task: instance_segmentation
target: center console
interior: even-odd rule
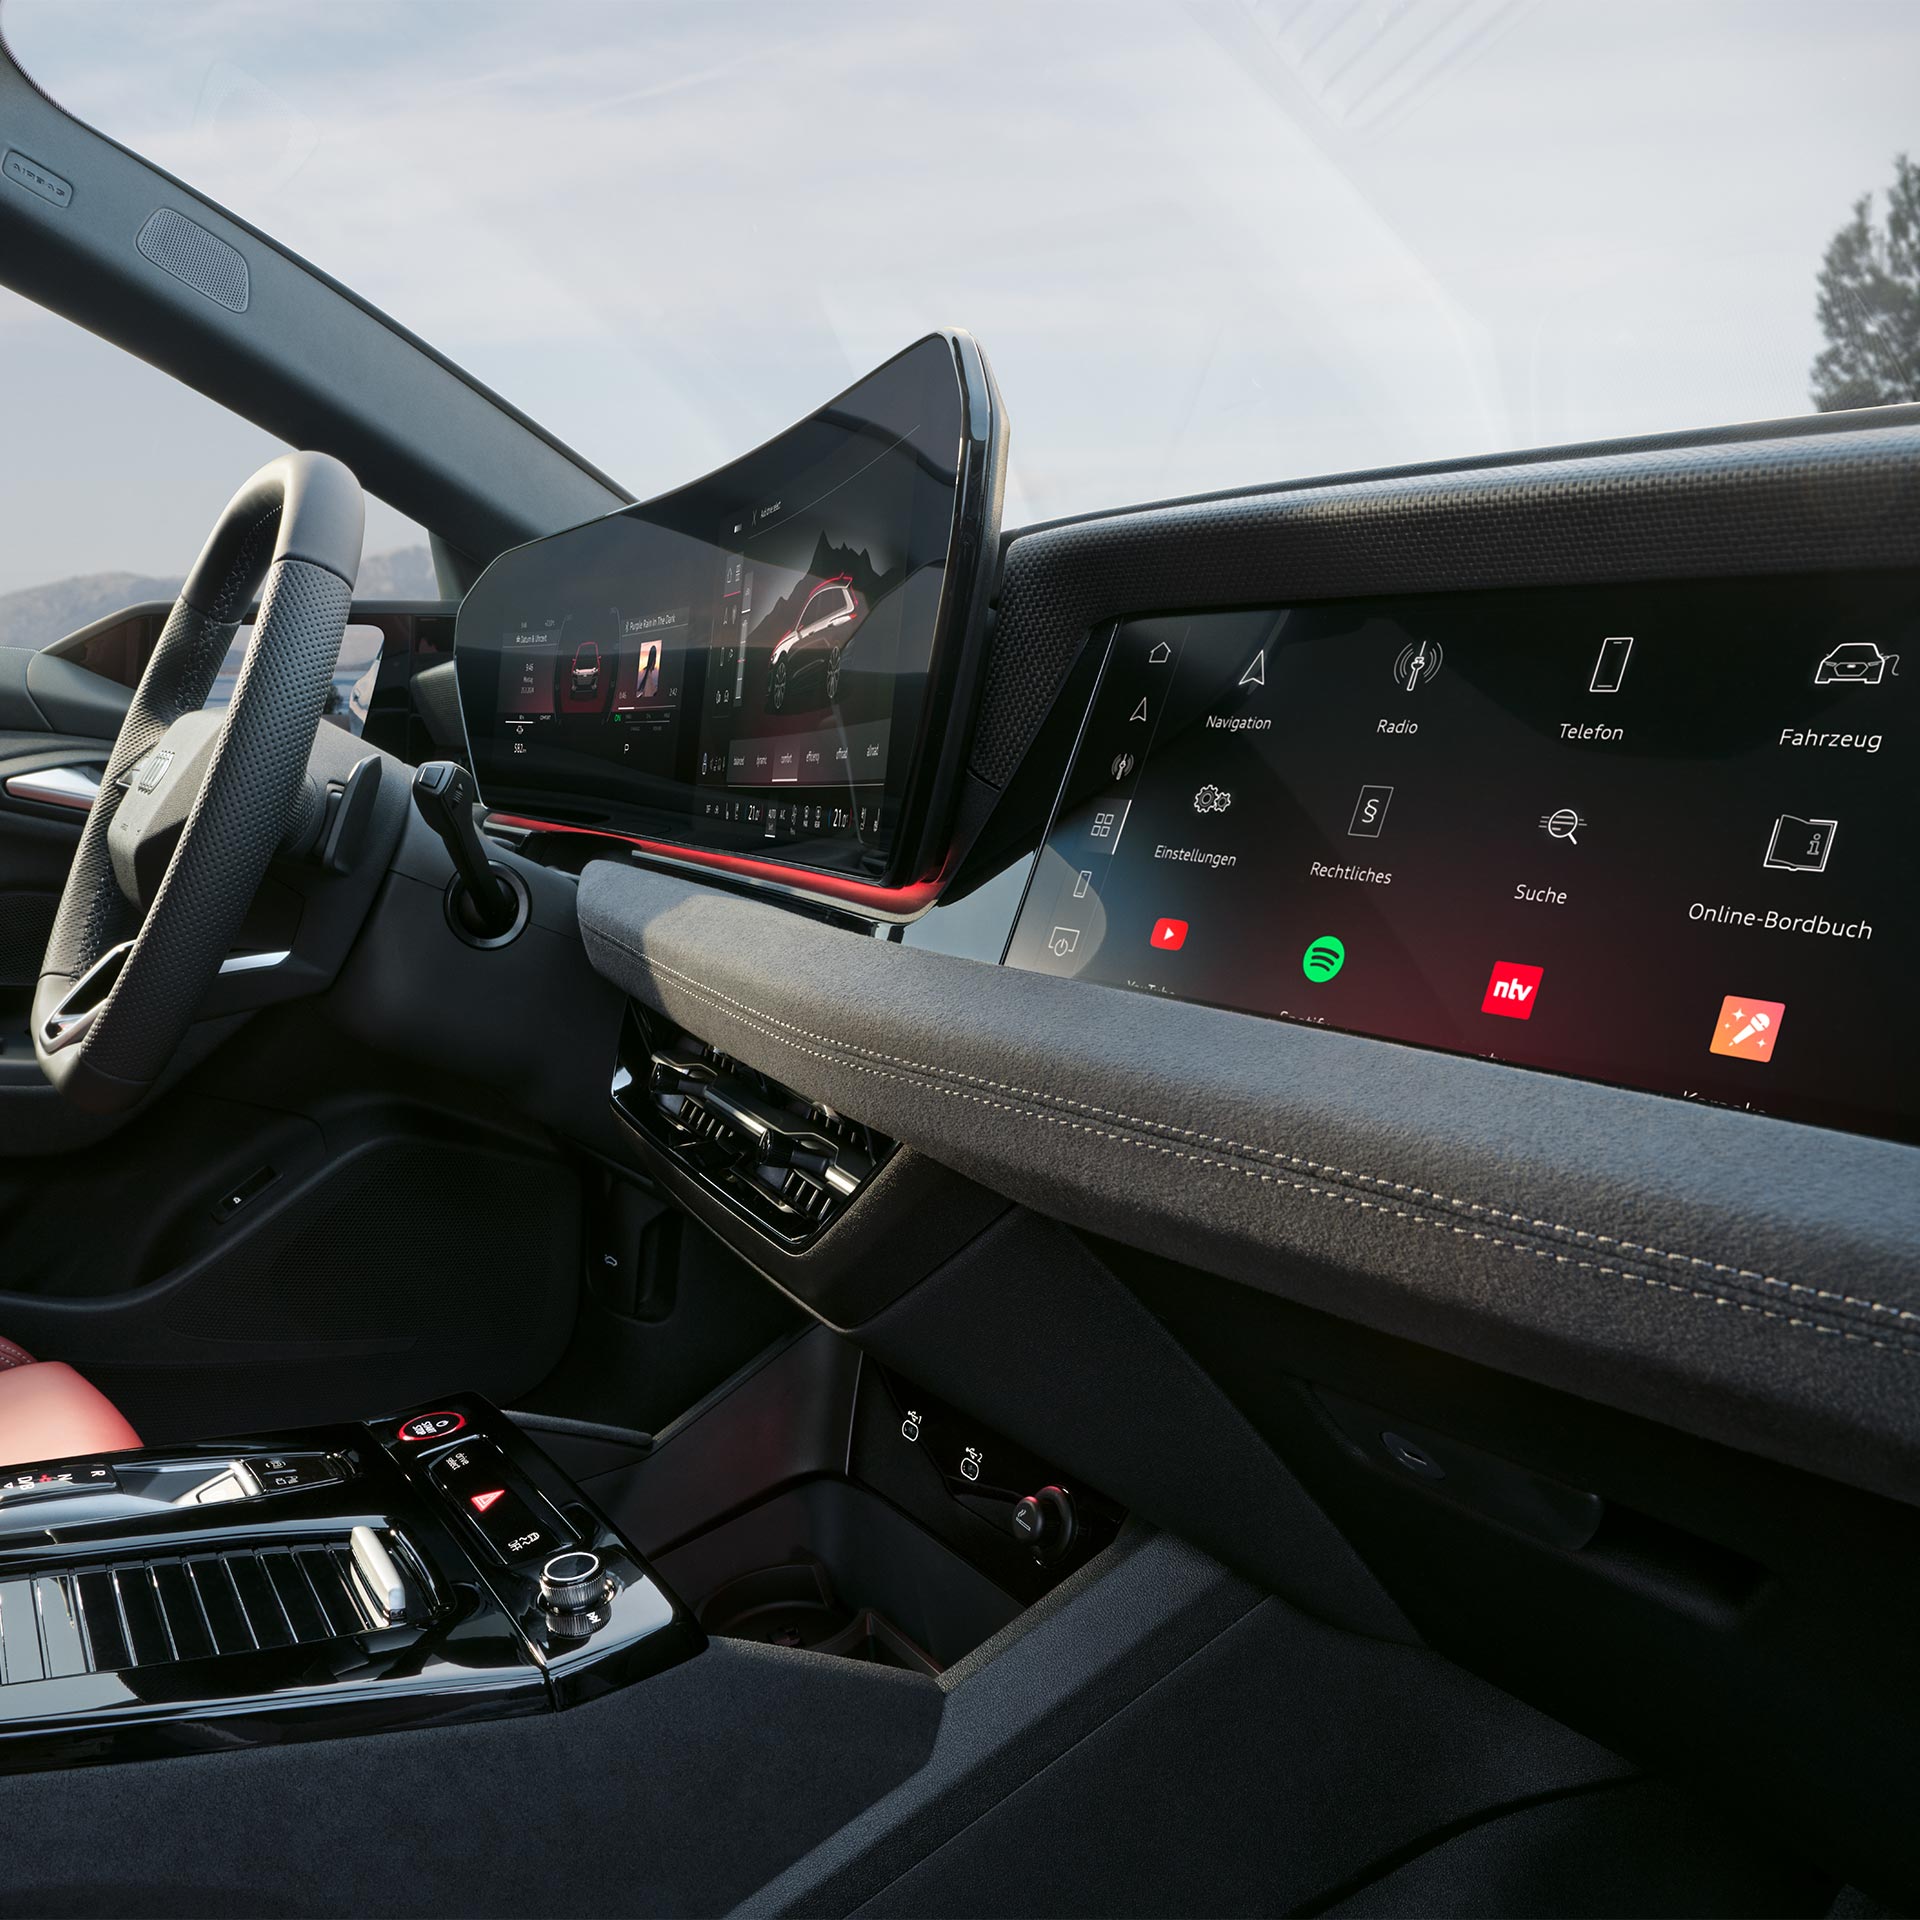
[[[0,1474],[0,1770],[11,1771],[561,1710],[680,1662],[704,1644],[697,1625],[582,1492],[497,1410],[472,1397],[456,1397],[377,1422],[38,1465]]]

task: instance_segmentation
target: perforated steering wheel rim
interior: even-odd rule
[[[233,496],[194,565],[145,668],[86,822],[59,906],[33,1003],[32,1034],[41,1069],[64,1097],[93,1112],[132,1107],[157,1083],[177,1051],[234,940],[296,805],[344,634],[364,533],[364,496],[350,469],[326,455],[300,451],[266,464]],[[259,613],[228,708],[165,872],[144,910],[118,879],[109,837],[132,771],[156,752],[176,721],[201,711],[255,589],[260,589]],[[76,983],[114,949],[126,947],[110,989],[84,1022],[55,1020]]]

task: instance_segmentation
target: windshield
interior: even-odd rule
[[[3,28],[17,59],[59,101],[347,283],[643,497],[678,484],[763,440],[935,325],[972,329],[993,360],[1013,416],[1009,523],[1262,481],[1911,397],[1920,342],[1920,174],[1899,159],[1914,138],[1920,11],[1907,4],[1527,4],[1525,0],[1000,6],[448,4],[4,1]],[[1904,180],[1909,226],[1888,236],[1889,191]]]

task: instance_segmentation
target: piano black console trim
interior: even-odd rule
[[[649,1676],[696,1653],[705,1641],[688,1613],[573,1482],[503,1415],[479,1398],[458,1395],[384,1420],[38,1465],[0,1474],[0,1773],[561,1710]]]

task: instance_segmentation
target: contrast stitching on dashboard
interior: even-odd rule
[[[979,1094],[936,1084],[926,1089],[948,1097],[1240,1176],[1417,1225],[1429,1227],[1485,1245],[1584,1272],[1639,1282],[1644,1286],[1755,1316],[1806,1331],[1914,1358],[1915,1350],[1901,1343],[1766,1307],[1621,1266],[1617,1267],[1475,1229],[1410,1208],[1389,1206],[1380,1201],[1253,1167],[1246,1167],[1156,1141],[1130,1137],[1063,1116],[1018,1106]],[[772,1033],[777,1043],[820,1060],[908,1085],[921,1084],[887,1068],[854,1062]],[[699,998],[721,1012],[723,999],[676,975]]]
[[[670,978],[719,1010],[761,1026],[773,1040],[829,1062],[913,1085],[904,1076],[845,1056],[856,1055],[934,1077],[934,1091],[1116,1141],[1273,1183],[1274,1175],[1151,1141],[1140,1141],[1043,1111],[1037,1112],[937,1085],[939,1079],[956,1079],[1028,1100],[1043,1108],[1061,1104],[1127,1125],[1139,1126],[1319,1173],[1383,1188],[1409,1198],[1430,1200],[1452,1208],[1617,1249],[1622,1256],[1638,1255],[1764,1285],[1784,1293],[1866,1309],[1903,1322],[1920,1322],[1920,1313],[1690,1255],[1678,1254],[1440,1194],[1431,1190],[1242,1144],[1074,1101],[883,1053],[812,1032],[741,1002],[653,957],[643,955],[596,929],[599,936],[646,966]],[[1902,1353],[1913,1351],[1898,1341],[1887,1341],[1660,1279],[1484,1234],[1410,1209],[1396,1209],[1304,1181],[1284,1182],[1295,1190],[1438,1227],[1497,1246],[1604,1274],[1616,1274],[1793,1325]],[[825,1055],[787,1036],[816,1041],[836,1052]]]

